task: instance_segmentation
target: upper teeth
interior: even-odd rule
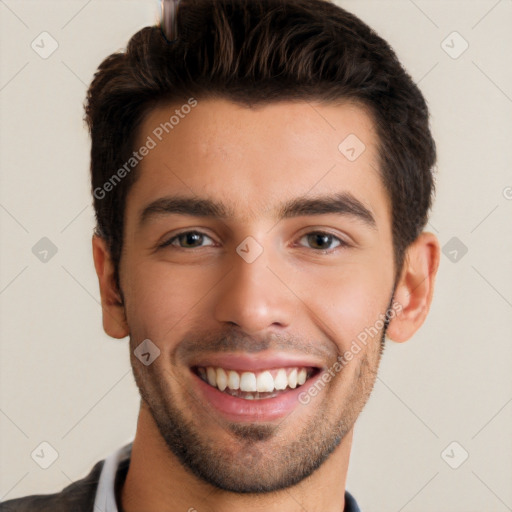
[[[272,392],[275,390],[283,390],[289,387],[293,389],[300,385],[304,384],[308,376],[308,372],[307,368],[285,368],[266,370],[259,372],[240,372],[233,370],[228,370],[218,367],[198,367],[199,375],[211,385],[223,391],[227,388],[234,390],[240,390],[246,392]]]

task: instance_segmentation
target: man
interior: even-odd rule
[[[158,27],[147,27],[132,37],[125,52],[113,54],[102,62],[87,93],[86,116],[92,137],[91,172],[97,228],[93,238],[93,256],[100,287],[105,331],[115,339],[129,336],[132,369],[142,398],[135,440],[96,464],[88,476],[56,494],[27,497],[3,503],[1,510],[90,510],[136,512],[207,511],[359,511],[355,498],[345,489],[354,425],[372,390],[387,337],[397,343],[410,339],[424,321],[430,306],[439,259],[437,237],[424,231],[434,190],[432,171],[436,155],[423,96],[398,61],[389,45],[357,18],[326,0],[183,0],[178,14],[178,39],[169,41]]]

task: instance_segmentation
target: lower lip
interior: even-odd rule
[[[195,383],[201,396],[215,409],[230,421],[241,422],[258,422],[270,421],[278,419],[288,415],[297,407],[302,405],[299,401],[299,395],[306,390],[321,376],[320,372],[316,375],[307,380],[305,384],[294,389],[290,389],[272,398],[259,399],[249,400],[237,397],[234,397],[211,386],[193,372],[191,372]]]

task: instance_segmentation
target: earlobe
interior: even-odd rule
[[[93,255],[94,263],[99,283],[103,316],[103,328],[108,335],[114,338],[120,339],[126,337],[129,333],[129,329],[127,324],[124,305],[115,281],[115,268],[111,258],[109,249],[105,240],[101,236],[93,235],[92,242]]]
[[[396,342],[403,342],[409,340],[422,325],[428,313],[432,301],[435,281],[440,259],[440,247],[436,236],[431,233],[424,232],[411,244],[407,250],[401,275],[396,288],[394,297],[400,308],[400,312],[390,321],[387,333],[389,339]]]

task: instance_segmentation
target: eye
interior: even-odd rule
[[[162,248],[169,246],[173,246],[184,249],[191,249],[201,247],[201,242],[203,242],[205,238],[211,240],[211,238],[205,234],[201,232],[197,231],[187,231],[179,234],[162,243],[159,247]]]
[[[321,231],[313,231],[302,236],[299,240],[307,239],[307,241],[317,252],[326,253],[332,252],[339,247],[347,247],[350,245],[340,238],[330,233]],[[178,234],[160,244],[158,248],[164,248],[169,246],[173,246],[179,249],[192,249],[204,247],[202,243],[206,239],[212,240],[209,236],[199,231],[187,231]],[[339,242],[334,247],[330,247],[333,242]],[[207,245],[214,245],[213,243]]]
[[[326,232],[318,231],[314,231],[302,236],[300,240],[307,239],[308,243],[312,244],[313,248],[323,253],[333,252],[337,247],[348,247],[349,244],[340,238],[330,233]],[[333,241],[337,241],[339,243],[333,248],[329,247]]]

